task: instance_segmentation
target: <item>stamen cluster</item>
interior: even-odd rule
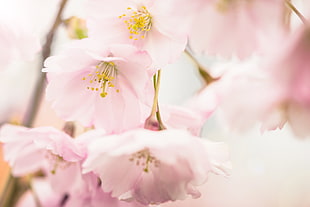
[[[94,72],[89,73],[87,77],[83,77],[83,80],[87,80],[88,78],[90,86],[87,86],[87,89],[94,91],[99,91],[99,88],[101,91],[100,96],[104,98],[108,95],[107,90],[108,87],[113,88],[115,87],[114,80],[116,79],[117,73],[117,68],[114,62],[107,62],[103,61],[96,65],[96,70],[94,70]],[[116,92],[119,92],[119,89],[116,89]]]
[[[129,160],[129,161],[134,162],[138,166],[143,166],[143,171],[147,173],[149,172],[150,163],[154,165],[154,167],[159,167],[160,161],[155,158],[157,157],[152,156],[149,150],[150,149],[144,149],[142,150],[137,152],[133,154],[132,155]]]
[[[152,18],[145,6],[141,6],[141,7],[136,10],[135,10],[130,7],[126,8],[129,12],[129,14],[124,14],[120,16],[119,17],[119,18],[124,19],[124,23],[125,23],[130,34],[129,38],[132,39],[136,40],[140,39],[144,39],[148,31],[150,31],[152,26]]]

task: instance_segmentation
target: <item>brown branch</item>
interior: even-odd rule
[[[24,120],[23,121],[23,125],[27,127],[31,127],[33,123],[39,108],[42,99],[44,88],[45,90],[46,78],[46,73],[41,72],[37,83],[36,86],[30,105]],[[61,17],[66,4],[69,0],[62,0],[56,17],[54,23],[51,28],[46,37],[46,41],[43,47],[42,52],[42,57],[41,61],[40,70],[44,67],[44,62],[46,58],[50,56],[51,52],[51,46],[53,42],[54,38],[55,32],[62,21]]]
[[[42,99],[44,88],[45,90],[46,74],[41,72],[37,82],[35,90],[24,119],[22,124],[27,127],[31,127],[37,114]],[[1,195],[0,202],[0,207],[13,207],[16,202],[18,198],[24,190],[20,190],[20,180],[10,175],[6,183],[3,194]],[[42,57],[41,61],[40,70],[44,67],[44,62],[46,58],[50,56],[51,52],[51,46],[53,42],[55,33],[58,27],[62,21],[61,18],[64,9],[68,1],[69,0],[62,0],[53,25],[46,36],[46,41],[42,49]],[[41,205],[37,203],[37,207]]]

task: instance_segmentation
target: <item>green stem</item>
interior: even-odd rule
[[[158,70],[156,74],[153,77],[153,81],[155,93],[154,95],[152,108],[150,116],[146,119],[145,124],[145,128],[153,130],[161,130],[166,129],[166,128],[163,123],[161,118],[160,113],[158,101],[159,92],[161,75],[161,70]]]
[[[157,75],[155,74],[153,77],[153,81],[155,92],[153,101],[152,110],[150,116],[152,117],[156,116],[156,114],[158,111],[158,100],[160,84],[161,74],[161,70],[158,70]]]
[[[159,123],[160,130],[163,130],[167,128],[165,127],[161,118],[159,106],[158,101],[158,96],[160,83],[161,77],[161,70],[159,70],[157,75],[156,88],[157,93],[156,108],[157,108],[156,112],[156,116],[157,120]]]
[[[154,88],[155,92],[153,100],[152,108],[150,116],[152,117],[156,115],[157,108],[157,104],[159,92],[158,77],[159,76],[157,75],[161,73],[156,74],[153,76],[153,80]],[[157,71],[159,72],[161,70]],[[160,80],[159,83],[160,85]]]

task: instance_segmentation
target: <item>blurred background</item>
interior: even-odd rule
[[[231,177],[225,178],[220,176],[210,175],[208,182],[201,187],[202,195],[200,199],[194,199],[161,205],[168,207],[310,207],[310,138],[301,139],[294,136],[288,126],[281,131],[277,131],[261,133],[258,127],[241,134],[230,132],[222,123],[217,113],[213,113],[203,128],[202,136],[210,140],[226,142],[229,146],[233,168]],[[0,122],[19,122],[24,114],[30,99],[34,85],[40,71],[40,56],[38,55],[32,62],[16,61],[8,66],[10,70],[0,71]],[[9,19],[31,29],[34,34],[38,35],[43,43],[46,34],[50,27],[59,4],[59,0],[0,0],[0,19]],[[162,82],[159,101],[163,104],[169,104],[182,105],[203,87],[197,69],[184,54],[176,63],[164,68],[162,75]],[[35,126],[54,126],[61,129],[64,123],[53,111],[44,100],[40,109],[39,114],[35,122]],[[75,16],[83,18],[82,0],[71,0],[67,6],[64,14],[64,18]],[[64,26],[58,30],[52,53],[57,53],[69,39]],[[3,189],[9,174],[9,168],[2,159],[2,153],[0,153],[0,195]],[[307,16],[309,12],[302,7],[302,1],[294,1],[295,5]]]

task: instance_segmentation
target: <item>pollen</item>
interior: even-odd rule
[[[57,155],[53,154],[49,152],[45,154],[45,157],[49,162],[51,166],[50,173],[52,174],[56,174],[58,169],[63,169],[67,168],[70,164],[71,163],[67,162],[61,157]]]
[[[122,19],[126,26],[129,32],[129,38],[135,40],[144,39],[146,36],[148,31],[150,31],[152,26],[152,18],[150,14],[145,6],[141,6],[140,8],[134,9],[130,7],[127,8],[127,10],[128,14],[124,14],[119,16],[120,19]]]
[[[133,162],[135,165],[140,166],[141,166],[143,171],[146,173],[148,173],[150,170],[150,166],[152,165],[155,167],[159,167],[160,163],[160,161],[154,156],[150,153],[149,149],[146,148],[131,155],[131,156],[129,159],[129,161]]]
[[[86,89],[90,90],[91,91],[99,93],[100,97],[105,98],[108,94],[108,89],[111,88],[115,88],[116,84],[116,79],[118,71],[117,70],[116,64],[113,62],[108,62],[102,61],[94,67],[94,71],[93,71],[86,76],[81,79],[85,81],[86,81],[88,85],[87,85]],[[119,89],[115,89],[117,93],[118,91],[119,93]]]

